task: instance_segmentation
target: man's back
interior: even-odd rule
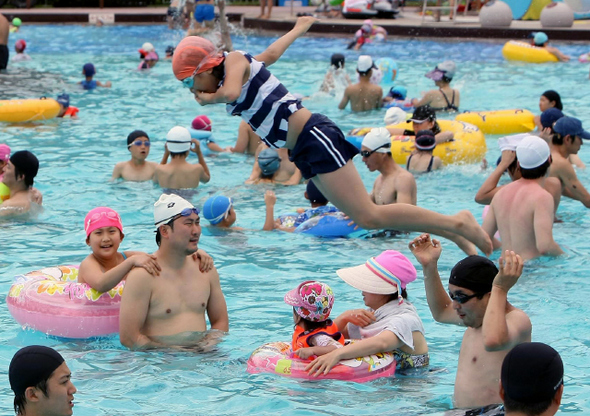
[[[382,103],[381,102],[383,93],[381,88],[377,85],[372,84],[368,81],[362,82],[347,87],[345,91],[345,96],[348,96],[351,106],[352,111],[358,112],[363,111],[368,111],[380,108]]]
[[[155,170],[154,179],[162,188],[176,189],[197,188],[203,177],[203,167],[198,164],[190,164],[183,159],[177,158],[173,158],[171,162],[165,165],[158,165]],[[207,181],[203,180],[203,182],[209,182]]]
[[[491,205],[501,239],[502,245],[502,250],[512,250],[520,254],[522,258],[526,260],[542,255],[544,251],[547,237],[553,242],[552,232],[554,205],[553,197],[535,180],[520,179],[501,188],[494,197]]]

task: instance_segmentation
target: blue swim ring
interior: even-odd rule
[[[364,138],[364,135],[348,135],[347,137],[346,135],[346,140],[360,150],[361,148],[362,142]]]
[[[187,127],[191,135],[191,138],[196,139],[200,141],[200,147],[203,155],[208,156],[212,154],[212,151],[208,148],[207,143],[208,145],[208,139],[210,139],[212,135],[211,131],[196,130],[190,127]]]
[[[309,219],[298,226],[294,232],[308,234],[320,237],[334,238],[341,237],[349,237],[353,234],[360,234],[365,232],[359,229],[355,230],[355,225],[347,225],[352,221],[349,219],[345,219],[345,214],[341,212],[331,214],[318,216]]]
[[[384,107],[385,108],[397,107],[402,109],[407,112],[413,112],[414,110],[411,99],[407,99],[405,100],[394,100],[385,104]]]

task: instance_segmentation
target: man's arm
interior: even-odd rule
[[[415,178],[407,177],[397,181],[396,186],[397,194],[396,203],[404,203],[414,205],[413,195],[415,195],[416,189],[416,185]]]
[[[350,100],[349,95],[349,87],[347,87],[344,92],[343,98],[342,99],[338,106],[339,109],[341,110],[345,109],[348,104],[349,100]]]
[[[516,156],[516,151],[505,150],[502,153],[501,161],[489,177],[482,184],[475,197],[475,201],[480,204],[487,205],[491,203],[493,197],[501,187],[497,186],[503,174],[514,160]]]
[[[499,272],[494,280],[490,297],[483,320],[482,329],[482,333],[485,347],[487,351],[498,351],[507,350],[522,342],[530,340],[532,330],[532,326],[529,318],[524,312],[516,310],[506,314],[507,303],[507,295],[510,288],[515,284],[522,273],[524,263],[520,256],[516,254],[512,251],[506,250],[499,262]]]
[[[568,62],[570,60],[570,56],[564,54],[558,49],[554,47],[549,46],[545,46],[546,50],[556,56],[559,60],[560,61],[564,62]]]
[[[575,172],[570,163],[567,160],[561,163],[560,163],[558,168],[554,175],[557,174],[563,185],[563,195],[579,201],[583,203],[585,207],[590,208],[590,194],[579,181]]]
[[[313,17],[309,16],[305,16],[297,19],[295,26],[290,31],[274,42],[263,52],[255,57],[256,60],[264,62],[267,67],[275,63],[295,40],[307,32],[312,25],[318,20]]]
[[[220,285],[219,275],[215,267],[208,274],[210,277],[210,294],[207,306],[207,314],[211,325],[211,329],[219,330],[225,332],[229,332],[229,321],[226,302]]]
[[[437,322],[458,325],[463,325],[463,323],[453,308],[452,302],[443,285],[437,267],[437,262],[442,250],[439,240],[431,239],[429,234],[424,234],[414,239],[409,245],[409,248],[423,268],[427,301],[433,317]]]
[[[157,346],[159,345],[143,334],[141,332],[148,315],[150,300],[152,289],[151,281],[152,277],[148,272],[143,269],[135,269],[128,275],[121,301],[119,321],[119,334],[121,344],[131,349],[144,349]]]
[[[542,255],[557,256],[563,254],[563,252],[559,245],[554,241],[552,231],[554,219],[554,213],[555,209],[553,196],[547,192],[545,192],[535,205],[534,214],[534,232],[536,240],[536,248]]]

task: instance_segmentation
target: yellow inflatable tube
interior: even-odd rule
[[[484,158],[487,148],[483,133],[476,126],[463,122],[452,120],[437,120],[442,131],[453,131],[455,140],[437,145],[433,152],[433,156],[438,156],[446,164],[478,163]],[[408,157],[414,150],[414,138],[411,136],[392,136],[391,152],[395,162],[401,165],[405,165]],[[368,128],[356,129],[351,133],[355,136],[364,136],[373,128],[369,127]],[[386,127],[406,129],[411,125],[404,122],[396,125],[391,125]],[[349,136],[348,140],[352,142]]]
[[[51,119],[58,115],[60,108],[56,100],[55,99],[41,99],[4,100],[0,100],[0,122],[24,122]]]
[[[528,43],[519,41],[508,41],[502,49],[502,54],[505,59],[511,61],[521,61],[533,63],[558,62],[558,58],[554,55],[546,50],[545,48],[533,46]]]
[[[528,110],[522,109],[475,112],[467,111],[456,116],[455,120],[475,125],[485,134],[500,134],[504,135],[529,132],[535,129],[534,118],[534,114]]]

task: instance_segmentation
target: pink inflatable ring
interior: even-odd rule
[[[376,354],[359,358],[340,361],[328,374],[315,377],[308,375],[304,369],[312,361],[301,359],[293,355],[290,344],[285,342],[272,342],[258,347],[252,354],[247,363],[247,371],[252,374],[265,372],[278,374],[284,376],[312,380],[318,380],[331,379],[352,381],[362,383],[382,377],[393,377],[396,369],[396,362],[393,354],[389,352]]]
[[[87,338],[103,336],[119,332],[119,310],[124,281],[107,292],[101,293],[91,288],[86,284],[77,283],[78,266],[58,266],[43,269],[16,276],[8,294],[7,301],[9,311],[17,322],[24,328],[29,327],[53,336],[68,338]]]

